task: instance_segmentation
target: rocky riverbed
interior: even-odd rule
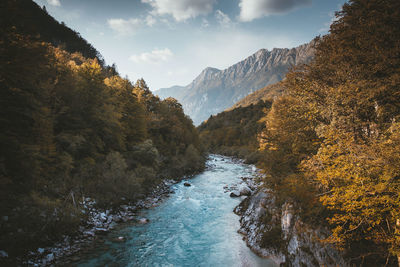
[[[74,265],[91,266],[82,264],[82,256],[86,258],[96,252],[109,250],[110,244],[122,244],[114,253],[120,258],[112,258],[111,262],[115,261],[128,262],[121,254],[126,255],[124,250],[133,250],[138,243],[137,257],[141,257],[139,252],[144,248],[149,249],[147,243],[151,244],[161,242],[160,246],[168,250],[167,254],[171,262],[178,262],[182,254],[173,255],[177,252],[174,247],[169,248],[163,241],[151,239],[166,235],[169,246],[171,233],[180,236],[183,229],[175,226],[193,224],[188,235],[193,236],[193,240],[185,241],[190,256],[193,251],[192,244],[196,247],[200,241],[213,246],[217,236],[212,235],[204,240],[199,238],[205,234],[197,236],[196,232],[203,229],[213,232],[206,224],[213,222],[213,227],[219,227],[214,222],[216,217],[221,218],[230,217],[229,212],[236,206],[234,212],[240,216],[240,225],[232,224],[233,233],[228,234],[232,239],[230,245],[233,252],[238,249],[247,262],[253,262],[263,267],[261,262],[243,248],[233,232],[238,231],[250,249],[258,255],[273,261],[264,263],[269,266],[284,264],[292,266],[338,266],[347,266],[343,256],[332,247],[317,241],[329,234],[327,230],[320,227],[315,229],[301,221],[290,202],[278,207],[271,191],[264,188],[257,178],[257,169],[253,166],[246,165],[240,160],[214,155],[208,160],[206,172],[199,175],[192,181],[184,179],[179,183],[174,180],[165,180],[145,199],[131,205],[122,205],[116,209],[96,209],[95,200],[88,198],[82,200],[81,204],[88,217],[86,224],[81,226],[79,235],[74,238],[66,237],[63,241],[51,247],[43,248],[31,252],[28,259],[25,263],[32,266],[43,266],[55,264],[66,266]],[[135,261],[153,263],[163,259],[146,258]],[[222,254],[215,258],[208,259],[215,263],[226,257]],[[198,212],[205,214],[196,221],[191,220]],[[167,204],[162,202],[171,193],[175,193],[172,198],[168,198]],[[91,262],[104,263],[107,261],[94,258]],[[228,177],[239,173],[243,175],[233,179]],[[141,236],[146,236],[145,241],[140,241]],[[197,248],[203,251],[205,247],[201,246]],[[192,261],[204,255],[197,255]],[[206,220],[204,216],[210,217],[210,221]],[[151,225],[144,228],[139,225]],[[237,200],[228,202],[229,198]],[[150,212],[142,212],[148,208]],[[220,221],[224,224],[232,222]],[[103,244],[108,242],[108,248]],[[185,213],[196,212],[191,215]],[[164,206],[158,209],[158,205]]]
[[[277,205],[273,194],[270,190],[260,187],[250,196],[242,201],[235,209],[235,213],[241,216],[239,233],[243,235],[249,247],[259,256],[271,259],[278,264],[286,266],[349,266],[344,259],[343,254],[330,245],[322,243],[320,240],[326,238],[329,234],[328,230],[321,227],[311,226],[303,222],[294,209],[292,204],[288,202],[280,206]]]
[[[247,196],[230,197],[230,193],[243,191],[254,190],[243,181],[255,174],[254,166],[244,164],[238,160],[217,155],[210,155],[207,169],[191,179],[174,184],[170,188],[174,193],[153,208],[137,210],[134,217],[149,219],[142,224],[135,220],[117,225],[113,230],[103,235],[97,235],[97,239],[93,244],[92,248],[83,249],[78,253],[69,258],[70,262],[64,265],[68,266],[129,266],[272,266],[278,266],[270,260],[260,258],[249,249],[239,233],[239,218],[232,210]]]
[[[122,205],[117,208],[111,209],[102,209],[96,208],[96,200],[89,198],[83,199],[80,203],[83,213],[87,214],[87,221],[81,225],[78,234],[75,237],[65,236],[64,240],[49,247],[38,248],[36,251],[32,251],[27,255],[27,259],[22,263],[32,266],[46,266],[58,263],[62,263],[62,265],[68,265],[68,262],[74,262],[79,260],[79,257],[74,255],[81,250],[95,246],[96,244],[103,241],[102,236],[116,228],[119,225],[127,222],[131,222],[141,224],[149,222],[147,218],[138,217],[137,214],[140,210],[158,206],[171,192],[171,185],[175,184],[179,181],[173,180],[164,180],[144,199],[130,205]],[[190,176],[181,178],[181,180],[190,179]],[[119,241],[123,242],[125,238],[121,237]]]

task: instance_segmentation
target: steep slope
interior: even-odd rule
[[[262,49],[244,60],[224,70],[220,70],[213,68],[207,68],[191,83],[183,88],[179,87],[165,88],[155,92],[161,97],[165,97],[172,96],[179,100],[182,104],[185,111],[193,120],[195,124],[199,124],[211,115],[222,111],[236,103],[239,100],[251,93],[270,84],[273,84],[282,80],[287,72],[292,66],[309,62],[312,59],[314,51],[314,41],[291,49],[274,48],[272,51]]]
[[[224,111],[212,116],[197,128],[200,133],[201,141],[209,152],[231,156],[239,157],[245,159],[247,163],[253,163],[257,162],[260,155],[258,148],[258,136],[265,128],[265,123],[259,122],[262,117],[271,109],[272,102],[267,100],[268,101],[262,101],[243,107],[238,107],[230,110]]]
[[[28,36],[32,39],[48,42],[55,46],[60,46],[64,50],[71,53],[80,52],[85,58],[93,58],[97,57],[102,64],[102,57],[98,51],[75,31],[66,26],[63,22],[60,23],[47,13],[45,7],[42,8],[34,2],[30,0],[19,0],[15,1],[11,0],[5,0],[0,2],[0,22],[3,31],[14,31],[20,34]]]
[[[282,94],[285,89],[284,85],[280,82],[274,84],[272,84],[258,90],[248,95],[242,99],[237,102],[231,107],[227,110],[232,110],[236,108],[249,106],[253,104],[257,104],[260,100],[265,101],[271,101]]]
[[[111,67],[101,65],[96,57],[88,58],[83,56],[91,46],[75,32],[59,23],[31,1],[19,0],[6,0],[0,2],[0,89],[0,237],[0,266],[20,266],[30,250],[29,258],[45,258],[47,265],[42,261],[39,265],[46,266],[64,251],[68,252],[75,237],[92,237],[99,228],[108,231],[111,221],[107,219],[107,225],[99,226],[93,207],[102,212],[114,210],[114,214],[123,209],[120,205],[132,205],[163,188],[163,179],[183,177],[204,169],[204,159],[198,133],[190,120],[184,113],[181,105],[173,99],[161,100],[153,95],[143,79],[134,84],[118,75]],[[30,17],[16,20],[20,14],[30,13]],[[64,47],[70,47],[73,51],[82,53],[68,53]],[[59,41],[66,43],[58,47],[53,46]],[[25,2],[27,11],[19,10]],[[52,253],[42,247],[53,247]],[[63,33],[73,33],[67,38]],[[60,249],[60,241],[66,249]],[[33,23],[24,26],[29,20]],[[53,37],[51,28],[55,30]]]

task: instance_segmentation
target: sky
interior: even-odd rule
[[[33,0],[41,6],[45,5],[48,13],[71,28],[78,32],[102,54],[108,65],[115,63],[120,74],[134,82],[143,77],[152,90],[178,85],[187,85],[206,67],[224,69],[246,58],[260,49],[291,48],[308,42],[317,36],[327,34],[335,13],[347,1],[343,0]]]

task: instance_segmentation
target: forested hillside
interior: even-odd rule
[[[208,120],[202,123],[198,128],[200,132],[201,141],[209,152],[221,154],[229,156],[234,156],[246,159],[247,163],[254,163],[260,160],[261,153],[258,150],[258,137],[265,127],[265,123],[260,122],[265,113],[270,110],[272,102],[270,101],[259,101],[258,103],[249,105],[245,107],[240,107],[227,111],[222,112],[214,116],[210,116]]]
[[[204,162],[198,134],[191,121],[183,112],[181,105],[173,98],[161,100],[153,95],[143,79],[134,84],[120,77],[113,67],[104,67],[98,62],[99,54],[88,45],[75,33],[74,41],[70,44],[68,39],[61,39],[65,43],[58,48],[35,35],[35,31],[27,30],[30,26],[17,24],[13,25],[13,18],[23,11],[8,7],[9,14],[2,13],[2,21],[11,22],[0,28],[0,120],[0,210],[1,216],[0,249],[7,251],[9,257],[14,257],[38,246],[49,245],[64,235],[73,235],[85,218],[81,205],[82,199],[89,197],[95,200],[99,207],[114,207],[141,199],[165,178],[177,178],[202,170]],[[54,21],[45,23],[49,36],[61,29],[63,33],[70,30]],[[9,0],[0,4],[13,6],[21,2]],[[74,49],[77,39],[80,43]],[[37,17],[33,13],[32,22]]]
[[[29,35],[31,39],[44,41],[52,44],[53,46],[60,47],[64,50],[71,53],[78,52],[87,58],[97,58],[102,63],[102,57],[97,50],[75,31],[66,26],[63,22],[60,23],[47,13],[45,7],[41,8],[31,0],[5,0],[0,2],[0,13],[1,11],[0,21],[3,29],[9,28],[13,27],[19,34]]]
[[[333,232],[326,240],[346,250],[350,263],[372,266],[397,265],[396,259],[400,254],[400,149],[400,74],[400,13],[400,2],[396,0],[352,0],[343,6],[343,11],[337,13],[337,19],[332,25],[329,34],[320,38],[317,42],[315,58],[311,63],[290,72],[283,83],[285,90],[284,95],[275,100],[263,118],[265,127],[259,137],[259,151],[263,154],[258,164],[265,170],[265,185],[273,189],[278,201],[294,203],[304,220],[317,225],[326,224]],[[212,135],[206,140],[214,140]]]
[[[240,107],[246,107],[252,104],[256,104],[260,101],[269,101],[271,102],[278,97],[282,95],[285,90],[284,86],[282,82],[277,82],[279,83],[272,84],[258,90],[248,95],[242,99],[240,100],[227,110],[231,110]]]

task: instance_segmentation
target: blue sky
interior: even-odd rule
[[[339,10],[346,0],[33,0],[41,6],[45,5],[48,12],[57,19],[77,31],[104,55],[107,64],[116,63],[119,72],[133,81],[143,77],[152,90],[175,85],[187,85],[206,67],[226,68],[249,56],[262,48],[271,49],[275,47],[290,48],[311,41],[315,36],[327,34],[335,12]]]

